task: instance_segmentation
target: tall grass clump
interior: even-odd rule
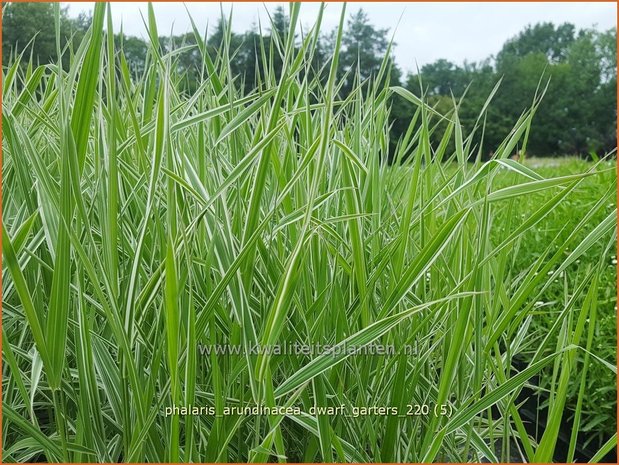
[[[616,393],[616,384],[600,386],[598,372],[615,373],[614,343],[599,336],[599,320],[613,317],[607,281],[601,282],[616,241],[615,170],[603,160],[568,175],[544,174],[509,158],[517,149],[526,154],[526,142],[543,87],[487,163],[472,140],[485,130],[486,104],[474,128],[461,127],[457,100],[448,114],[439,113],[421,97],[389,85],[386,64],[372,81],[359,81],[346,99],[339,97],[338,53],[344,17],[343,8],[333,55],[323,70],[313,68],[323,9],[312,29],[297,35],[300,3],[290,4],[290,32],[257,55],[260,71],[254,92],[243,94],[240,76],[230,75],[229,27],[215,59],[208,54],[202,33],[194,27],[202,64],[197,91],[188,93],[176,60],[188,47],[165,50],[160,44],[153,8],[148,8],[149,54],[144,74],[133,75],[120,43],[115,44],[109,6],[97,2],[90,31],[77,49],[58,47],[59,62],[36,67],[22,55],[3,66],[3,297],[3,457],[5,461],[140,462],[351,461],[355,462],[512,461],[552,462],[562,436],[567,436],[566,461],[575,460],[585,427],[587,394],[594,388]],[[389,165],[389,105],[394,97],[409,99],[417,107]],[[251,350],[291,343],[336,346],[330,353],[295,354]],[[543,425],[523,416],[523,397],[543,393],[547,417]],[[300,412],[277,415],[224,415],[227,407],[297,407]],[[591,461],[600,460],[616,445],[616,435],[595,442]],[[394,347],[393,354],[379,355],[334,349],[378,345]],[[166,414],[168,407],[211,407],[214,414]],[[356,407],[397,407],[399,415],[360,414]],[[199,348],[229,344],[245,349],[237,353],[203,353]],[[343,415],[312,414],[312,407],[344,406]],[[536,253],[526,253],[533,231],[546,231],[536,238]],[[574,197],[580,199],[581,209],[564,209]],[[277,53],[283,62],[281,73],[273,71]],[[569,216],[571,226],[565,228],[557,211]],[[587,198],[589,185],[602,186]]]

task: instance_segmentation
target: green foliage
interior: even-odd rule
[[[614,432],[616,300],[616,250],[616,163],[605,156],[593,163],[573,162],[546,168],[508,158],[534,134],[532,123],[544,102],[538,96],[494,146],[490,162],[480,162],[475,142],[494,114],[485,94],[478,114],[465,113],[461,102],[440,94],[422,95],[390,84],[390,50],[365,81],[357,68],[349,95],[337,95],[348,78],[339,65],[347,56],[344,8],[326,67],[316,68],[323,8],[314,27],[301,37],[295,37],[301,3],[291,3],[287,21],[275,16],[267,37],[257,33],[246,57],[258,64],[253,84],[232,68],[245,43],[224,20],[214,39],[197,30],[180,38],[160,38],[152,5],[146,19],[150,36],[144,48],[114,32],[109,5],[97,3],[89,32],[78,46],[55,57],[67,66],[36,66],[32,58],[6,62],[3,72],[3,378],[3,458],[8,462],[252,462],[283,461],[398,462],[550,460],[565,450],[583,459],[604,459]],[[252,353],[256,344],[293,344],[367,348],[377,344],[393,348],[393,354],[337,352],[310,354]],[[391,112],[396,98],[403,98],[411,112],[400,139],[392,146]],[[548,421],[531,430],[521,396],[536,398],[548,405]],[[223,415],[225,407],[297,407],[302,413]],[[355,407],[398,407],[400,415],[351,415]],[[242,353],[204,354],[199,348],[233,344]],[[184,415],[167,412],[171,408],[208,407],[210,414]],[[345,407],[345,415],[310,414],[312,407]],[[142,57],[144,65],[130,66],[127,53]],[[408,405],[429,405],[427,413],[416,414]],[[484,79],[492,82],[492,70],[482,66]],[[58,39],[62,12],[55,6]],[[582,451],[582,438],[589,438],[589,449]],[[398,163],[387,164],[390,149]],[[569,438],[560,435],[567,422]],[[481,123],[473,129],[465,118]]]
[[[565,23],[557,26],[547,22],[528,26],[517,36],[507,41],[495,58],[460,66],[443,59],[423,66],[420,71],[430,103],[439,102],[449,105],[453,96],[464,99],[460,104],[460,123],[470,131],[475,127],[478,115],[497,81],[503,81],[486,118],[484,134],[478,133],[473,141],[485,159],[491,151],[507,134],[525,109],[530,106],[539,87],[549,81],[546,98],[538,110],[527,149],[530,155],[545,156],[571,154],[586,156],[593,152],[599,155],[613,150],[616,146],[616,31],[577,30],[573,24]],[[289,19],[283,7],[279,6],[272,12],[271,27],[258,26],[241,34],[232,32],[226,26],[227,18],[221,17],[209,32],[205,47],[212,61],[221,52],[230,53],[229,72],[249,92],[257,86],[264,85],[267,75],[279,80],[282,67],[282,49],[287,34]],[[340,97],[348,98],[357,82],[373,81],[378,75],[385,55],[390,53],[389,29],[374,28],[364,10],[360,9],[349,15],[343,34],[338,71],[343,78],[337,90]],[[56,61],[52,4],[9,3],[5,6],[3,38],[4,62],[8,62],[11,55],[25,50],[34,54],[34,62],[45,63]],[[174,66],[178,67],[180,83],[188,93],[196,92],[200,81],[200,53],[197,47],[207,31],[196,31],[177,36],[158,38],[164,51],[177,50]],[[391,99],[391,138],[389,159],[394,157],[398,139],[404,135],[415,109],[404,99],[397,97]],[[128,67],[133,76],[142,76],[147,65],[147,44],[141,39],[118,35],[116,41],[122,42]],[[321,37],[316,44],[307,72],[326,83],[329,58],[333,54],[335,31]],[[387,72],[382,75],[392,85],[403,85],[412,92],[420,96],[419,77],[413,73],[404,77],[392,56],[387,56]],[[68,18],[64,9],[61,15],[61,33],[64,45],[68,37],[74,37],[73,44],[79,43],[90,21],[89,17]],[[30,50],[24,48],[35,34],[37,38]]]
[[[563,275],[552,273],[547,277],[551,283],[538,300],[544,304],[538,307],[531,323],[541,337],[546,329],[554,324],[565,302],[563,279],[581,273],[588,268],[596,270],[597,288],[597,315],[596,334],[609,344],[598,343],[592,350],[613,365],[616,361],[616,342],[617,338],[616,323],[616,266],[612,263],[616,258],[613,245],[608,252],[601,242],[591,252],[571,265]],[[591,200],[604,194],[608,188],[608,182],[589,179],[582,182],[582,194],[570,196],[548,215],[545,226],[533,228],[523,235],[521,250],[514,255],[514,264],[521,268],[531,256],[541,256],[544,252],[544,245],[552,236],[565,241],[576,226],[577,218],[572,212],[584,211]],[[589,432],[588,441],[596,448],[601,446],[607,437],[600,432],[616,430],[616,402],[613,391],[602,387],[612,385],[616,374],[594,362],[583,353],[579,353],[577,359],[589,365],[587,377],[592,376],[585,384],[586,394],[583,399],[582,427]],[[566,176],[585,171],[590,164],[581,160],[570,158],[550,160],[531,159],[528,164],[544,177],[551,176],[559,171]],[[540,194],[524,198],[509,212],[510,217],[497,217],[499,226],[493,231],[497,241],[506,234],[511,224],[519,218],[524,221],[531,210],[548,199],[547,195]],[[577,408],[579,383],[570,383],[568,399],[569,418],[573,418]],[[599,208],[591,219],[592,223],[598,223],[615,208],[615,202],[611,201]],[[515,180],[516,174],[507,174],[498,181],[501,185],[507,185]],[[597,255],[606,256],[600,264],[590,259]],[[590,380],[594,378],[606,380],[595,386]],[[542,390],[549,387],[543,385],[551,376],[550,371],[547,378],[542,378]],[[562,251],[567,257],[571,249]],[[607,161],[608,167],[615,167],[613,163]]]
[[[575,36],[576,30],[573,24],[565,23],[556,27],[553,23],[546,22],[527,27],[518,36],[507,41],[497,56],[497,66],[500,70],[506,62],[532,54],[541,54],[545,56],[549,63],[558,63],[566,61],[569,51],[575,40]]]
[[[33,57],[33,64],[45,64],[57,62],[56,37],[53,3],[9,2],[11,3],[3,3],[2,24],[2,37],[3,63],[8,63],[12,61],[11,57],[24,53]],[[91,18],[81,13],[76,19],[68,18],[66,7],[61,10],[60,23],[60,36],[62,48],[68,44],[74,46],[80,43],[91,22]],[[68,64],[68,53],[64,63]]]
[[[616,146],[616,28],[603,32],[592,30],[576,31],[573,25],[567,23],[556,27],[550,23],[543,23],[528,28],[506,43],[498,54],[494,63],[465,64],[461,67],[444,60],[423,66],[420,72],[428,96],[463,98],[460,108],[462,124],[471,130],[477,122],[477,116],[496,83],[502,81],[487,116],[483,141],[480,133],[475,140],[476,145],[483,148],[484,157],[490,156],[490,147],[496,146],[531,103],[539,89],[547,86],[543,103],[538,108],[527,148],[529,155],[545,156],[567,154],[587,155],[591,152],[604,153],[612,151]],[[418,75],[408,76],[406,87],[420,96]],[[407,112],[399,111],[393,115],[397,118],[406,118]]]
[[[350,94],[357,80],[363,82],[377,77],[385,56],[389,49],[388,29],[377,29],[371,24],[368,15],[360,8],[349,17],[342,40],[341,58],[339,64],[338,71],[343,78],[340,93],[344,98]],[[388,57],[393,80],[390,84],[399,84],[400,72],[394,62],[392,57]],[[329,39],[329,48],[331,54],[334,47],[333,40]]]

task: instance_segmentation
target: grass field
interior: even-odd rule
[[[442,115],[406,90],[360,82],[347,100],[338,99],[337,50],[322,82],[308,73],[321,20],[298,44],[291,33],[278,44],[285,64],[279,77],[272,70],[272,55],[259,57],[267,71],[254,92],[244,96],[230,71],[227,45],[212,59],[200,45],[204,63],[199,90],[186,94],[173,52],[161,51],[152,8],[147,19],[151,33],[149,64],[143,76],[133,76],[122,50],[103,29],[114,30],[104,3],[96,4],[92,29],[78,49],[59,51],[71,56],[70,67],[36,66],[20,56],[3,68],[3,391],[3,461],[145,462],[346,461],[360,462],[509,461],[549,462],[558,456],[599,461],[616,446],[616,163],[608,158],[589,163],[574,159],[513,161],[510,154],[525,149],[538,98],[487,162],[477,161],[473,135],[483,131],[484,113],[475,128],[461,128],[456,109]],[[389,97],[396,93],[416,104],[409,130],[396,149],[396,163],[389,165]],[[335,345],[329,354],[252,353],[251,347],[293,343]],[[297,408],[296,413],[225,415],[229,407]],[[351,353],[340,348],[378,345],[394,347],[394,355]],[[198,348],[228,344],[244,348],[241,354],[205,355]],[[547,409],[545,420],[528,417],[527,397]],[[183,407],[210,408],[197,415],[167,414]],[[436,147],[431,143],[439,121],[446,129]],[[338,414],[320,415],[314,408],[342,407]],[[291,5],[291,28],[296,25],[300,3]]]
[[[601,260],[596,271],[598,283],[597,304],[598,308],[595,332],[594,353],[612,365],[616,365],[616,352],[617,332],[616,319],[617,287],[616,246],[606,250],[601,242],[593,247],[591,252],[577,260],[562,273],[555,274],[548,270],[549,288],[539,295],[539,306],[532,316],[532,327],[541,340],[559,317],[569,297],[564,281],[575,280],[590,267],[595,267],[597,260]],[[528,262],[541,256],[547,244],[555,238],[566,240],[581,218],[585,216],[594,201],[603,197],[616,175],[611,172],[606,179],[589,179],[584,181],[579,191],[570,196],[540,224],[523,235],[521,247],[513,254],[515,269],[524,269]],[[583,399],[583,430],[587,431],[585,443],[589,440],[596,448],[605,437],[609,437],[616,429],[616,375],[615,370],[590,360],[591,377],[585,388],[586,395]],[[558,159],[531,159],[525,163],[543,176],[567,176],[587,171],[594,163],[567,157]],[[541,194],[521,200],[501,221],[502,226],[494,230],[498,237],[504,234],[503,228],[510,230],[519,220],[526,219],[529,211],[536,205],[548,200],[548,195]],[[577,408],[579,386],[575,383],[570,386],[567,403],[568,416],[571,420]],[[617,201],[611,197],[607,204],[600,209],[590,221],[594,224],[602,220],[604,215],[615,211]],[[513,175],[506,174],[500,182],[507,184],[513,182]],[[605,162],[608,167],[615,169],[617,164],[614,160]],[[572,250],[567,246],[563,254],[567,257]],[[542,383],[543,388],[550,388]],[[532,339],[532,347],[536,346]]]

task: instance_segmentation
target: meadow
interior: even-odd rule
[[[347,99],[338,99],[338,54],[345,14],[343,9],[333,58],[321,73],[311,72],[322,17],[303,35],[288,34],[257,58],[265,71],[253,92],[245,93],[238,77],[231,74],[228,40],[213,59],[198,28],[194,28],[203,65],[198,90],[186,93],[176,58],[179,52],[161,49],[153,7],[147,10],[150,46],[145,73],[135,77],[121,45],[113,41],[114,26],[106,4],[97,2],[91,28],[77,49],[58,47],[59,63],[39,66],[22,55],[3,66],[2,275],[2,441],[4,462],[398,462],[601,461],[616,449],[616,153],[584,161],[576,159],[510,159],[515,151],[524,154],[544,86],[487,161],[474,141],[485,129],[486,104],[473,128],[460,125],[457,99],[444,114],[401,87],[389,87],[386,63],[374,81],[358,81]],[[252,347],[293,343],[362,347],[379,344],[396,348],[393,356],[337,351],[311,355],[252,353]],[[416,105],[407,133],[397,144],[394,160],[388,164],[390,98],[396,94]],[[228,344],[243,347],[242,353],[204,354],[198,347]],[[291,29],[295,30],[301,3],[290,4]],[[282,56],[282,73],[273,72],[274,53]]]

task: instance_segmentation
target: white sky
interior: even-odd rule
[[[396,62],[407,72],[443,57],[460,65],[465,61],[479,61],[497,53],[505,41],[520,32],[526,25],[544,21],[551,21],[557,24],[568,22],[574,23],[578,28],[596,27],[603,30],[616,26],[617,12],[616,3],[589,2],[485,3],[423,3],[353,2],[347,4],[347,16],[361,7],[366,11],[372,24],[380,28],[389,28],[391,33],[395,30],[395,50]],[[212,24],[219,18],[221,6],[227,14],[233,6],[233,18],[232,27],[235,32],[242,32],[257,24],[259,17],[264,29],[268,24],[267,8],[271,10],[284,2],[254,3],[237,3],[191,2],[185,4],[199,28],[203,31],[207,23]],[[190,31],[190,22],[184,5],[179,2],[154,2],[159,34],[178,34]],[[117,2],[112,4],[113,18],[117,31],[121,23],[126,34],[145,38],[145,30],[140,11],[146,17],[147,6],[146,2]],[[329,1],[325,11],[322,30],[328,33],[338,24],[342,3]],[[300,19],[305,28],[314,24],[320,4],[307,2],[302,5]],[[67,2],[71,17],[82,11],[92,11],[91,3]]]

